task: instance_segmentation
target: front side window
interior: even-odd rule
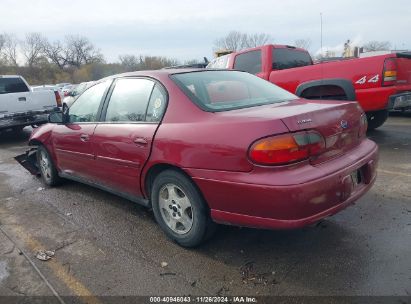
[[[82,94],[73,104],[70,108],[69,113],[69,122],[95,122],[97,119],[98,110],[103,97],[106,91],[111,84],[111,80],[108,80],[95,85],[91,87]]]
[[[272,56],[273,60],[272,68],[279,70],[292,68],[306,66],[312,64],[312,60],[309,53],[299,50],[284,48],[274,48]]]
[[[267,81],[248,73],[236,71],[210,71],[193,72],[176,74],[170,76],[189,98],[201,108],[206,111],[213,112],[224,111],[255,106],[282,102],[295,99],[298,97]]]
[[[257,51],[252,51],[245,53],[237,55],[235,58],[234,68],[238,70],[244,71],[252,74],[256,74],[260,72],[261,72],[262,68],[261,57],[261,50],[255,50]]]
[[[117,80],[108,105],[106,113],[106,121],[113,122],[133,122],[144,121],[149,100],[155,83],[152,81],[147,79],[131,78],[125,78]]]

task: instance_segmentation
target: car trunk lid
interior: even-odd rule
[[[316,101],[310,100],[311,101],[298,102],[294,107],[292,113],[285,116],[282,120],[290,131],[294,132],[311,129],[318,132],[325,138],[325,151],[319,155],[310,159],[311,164],[318,164],[340,155],[358,145],[360,141],[359,135],[360,127],[360,119],[362,111],[356,102],[325,101],[327,100]]]
[[[360,124],[360,119],[363,112],[357,102],[349,101],[321,100],[312,100],[299,99],[291,101],[226,112],[231,116],[246,116],[250,119],[258,119],[269,123],[275,120],[281,120],[290,132],[297,132],[307,130],[313,130],[318,132],[325,138],[325,148],[324,152],[310,159],[311,164],[315,165],[321,163],[338,156],[358,145],[361,139],[359,138]],[[261,137],[275,135],[275,133],[271,134],[261,134]]]

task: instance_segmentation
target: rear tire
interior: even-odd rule
[[[174,170],[167,170],[160,173],[154,180],[151,192],[151,199],[154,215],[158,224],[168,237],[184,247],[194,247],[199,245],[211,237],[216,225],[210,218],[207,206],[204,200],[196,187],[191,180],[182,173]]]
[[[37,149],[37,164],[40,171],[41,176],[44,183],[49,186],[54,186],[58,185],[61,181],[61,179],[58,174],[57,170],[50,155],[44,146],[40,145]]]
[[[368,130],[373,130],[383,125],[387,119],[388,117],[388,110],[379,110],[381,111],[370,112],[366,113],[368,122]]]

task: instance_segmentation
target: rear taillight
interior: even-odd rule
[[[249,150],[249,157],[254,163],[264,165],[283,165],[298,162],[309,158],[309,157],[318,155],[325,150],[325,141],[322,135],[315,131],[305,131],[307,132],[290,133],[261,139],[252,144]]]
[[[58,91],[54,91],[55,95],[56,101],[57,106],[60,107],[62,106],[61,97]]]
[[[366,137],[366,132],[368,127],[368,123],[366,114],[364,112],[361,116],[360,121],[359,133],[358,134],[359,138],[363,138]]]
[[[397,78],[397,66],[396,59],[394,58],[388,58],[384,60],[383,78],[382,85],[385,86],[395,85]]]

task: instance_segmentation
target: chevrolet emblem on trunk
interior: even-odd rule
[[[308,123],[312,122],[312,119],[302,119],[304,120],[299,120],[298,119],[297,124],[301,124]]]

